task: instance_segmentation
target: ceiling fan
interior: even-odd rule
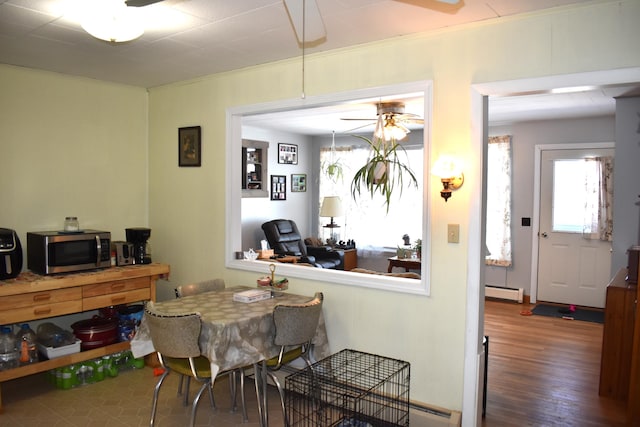
[[[299,43],[303,44],[317,41],[326,37],[326,33],[318,5],[316,0],[283,0],[292,25],[293,25]],[[461,0],[397,0],[395,1],[406,2],[420,7],[433,8],[433,3],[442,3],[450,5],[455,5],[461,2]],[[142,7],[165,1],[163,0],[126,0],[125,5],[132,7]]]
[[[127,6],[136,7],[142,7],[146,6],[163,1],[164,0],[126,0],[125,3]]]
[[[341,120],[350,121],[367,121],[368,123],[350,130],[347,133],[357,130],[375,123],[374,136],[387,141],[392,139],[397,140],[403,139],[410,131],[408,126],[415,125],[424,125],[424,119],[417,115],[412,113],[405,113],[405,103],[397,101],[386,101],[376,104],[377,112],[377,118],[341,118]]]
[[[292,25],[293,25],[298,41],[302,45],[324,39],[326,36],[324,25],[316,0],[283,0]],[[397,0],[395,1],[406,2],[420,7],[433,8],[433,3],[442,3],[450,5],[456,5],[463,0]],[[131,1],[136,2],[153,2],[162,0],[127,0],[127,2]]]

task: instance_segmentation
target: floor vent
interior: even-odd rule
[[[523,302],[523,294],[524,296],[523,288],[515,289],[486,285],[485,288],[485,297],[489,298],[493,298],[514,301],[521,303]]]

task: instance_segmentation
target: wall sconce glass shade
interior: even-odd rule
[[[452,158],[444,156],[438,159],[431,172],[432,174],[440,177],[443,185],[443,189],[440,193],[442,198],[445,198],[445,203],[452,194],[452,190],[456,190],[461,187],[464,182],[464,176],[461,169],[456,161]]]
[[[139,38],[144,32],[144,27],[137,8],[128,8],[122,0],[104,0],[94,5],[93,9],[85,11],[86,15],[82,20],[81,25],[84,30],[95,38],[113,43],[118,43],[130,41]]]

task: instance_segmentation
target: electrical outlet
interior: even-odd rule
[[[459,224],[448,224],[448,229],[447,233],[448,237],[448,243],[459,243]]]

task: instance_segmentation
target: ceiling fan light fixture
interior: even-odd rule
[[[128,8],[122,0],[111,0],[101,2],[99,6],[87,11],[81,23],[82,28],[89,34],[98,39],[113,43],[118,43],[127,42],[139,38],[144,32],[144,27],[136,9]]]
[[[374,137],[385,142],[394,141],[398,141],[404,139],[410,131],[402,125],[396,122],[393,115],[382,114],[378,116],[374,133]]]

